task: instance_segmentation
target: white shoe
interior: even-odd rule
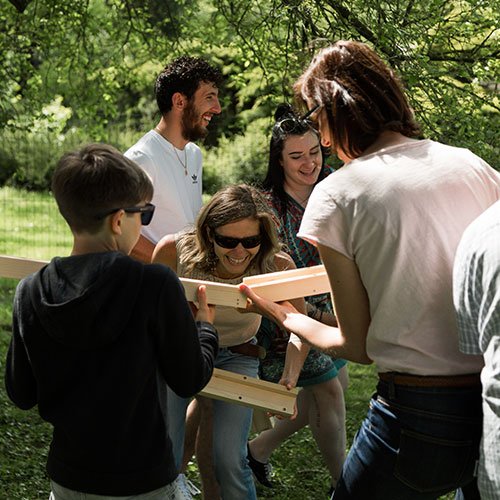
[[[192,500],[193,495],[197,495],[201,493],[201,492],[192,482],[188,480],[184,474],[179,474],[175,481],[171,483],[173,488],[172,493],[173,494],[172,499],[175,500]]]

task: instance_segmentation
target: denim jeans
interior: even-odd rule
[[[180,478],[176,478],[173,482],[155,490],[141,494],[128,496],[111,496],[90,494],[69,489],[64,487],[53,481],[51,481],[51,492],[48,500],[184,500],[186,497],[180,492],[177,484]]]
[[[408,387],[379,381],[376,394],[371,399],[369,412],[357,434],[347,458],[333,498],[337,500],[349,499],[362,500],[430,500],[458,489],[466,500],[479,499],[474,473],[478,457],[482,425],[481,388],[450,388]]]
[[[256,500],[256,493],[252,472],[248,465],[247,456],[247,441],[252,419],[252,409],[241,405],[213,400],[213,430],[214,460],[216,477],[220,486],[222,500]],[[175,461],[178,469],[182,460],[184,445],[185,424],[186,410],[191,399],[181,398],[168,388],[167,413],[168,417],[169,433],[172,442]],[[257,378],[259,359],[234,353],[226,348],[220,348],[214,367]]]

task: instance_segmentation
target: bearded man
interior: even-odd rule
[[[193,223],[202,205],[202,156],[199,147],[192,142],[204,138],[208,132],[207,128],[213,116],[222,112],[218,97],[218,88],[223,78],[219,69],[215,68],[202,58],[182,56],[168,64],[157,77],[155,85],[155,95],[161,118],[157,126],[148,132],[124,154],[141,166],[151,178],[154,188],[152,203],[156,206],[155,217],[149,226],[145,226],[138,242],[130,255],[144,262],[150,262],[155,244],[166,234],[175,233]]]

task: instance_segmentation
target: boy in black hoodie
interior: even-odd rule
[[[90,498],[122,497],[153,500],[191,498],[179,488],[165,416],[166,382],[180,397],[189,397],[199,392],[209,381],[218,347],[217,333],[212,325],[215,310],[207,305],[205,289],[200,287],[195,320],[177,276],[168,268],[161,265],[144,265],[127,256],[139,238],[141,224],[149,224],[154,212],[152,183],[142,169],[109,145],[94,144],[62,157],[53,176],[52,189],[61,213],[71,228],[74,238],[72,256],[53,259],[45,268],[21,281],[15,294],[12,339],[7,357],[5,378],[8,395],[17,406],[27,410],[36,405],[42,418],[54,425],[47,465],[54,500],[76,498],[79,492],[95,495]]]

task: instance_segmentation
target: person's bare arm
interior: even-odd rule
[[[286,329],[296,334],[303,340],[316,348],[334,356],[365,364],[372,363],[366,352],[366,338],[370,321],[369,303],[366,291],[362,283],[355,262],[336,251],[321,245],[317,245],[328,275],[333,294],[336,316],[341,327],[337,328],[322,324],[300,313],[289,302],[275,303],[257,296],[249,287],[244,284],[240,285],[240,290],[248,296],[253,303],[249,309],[268,317]]]
[[[146,263],[150,263],[152,259],[153,251],[155,247],[154,243],[153,243],[141,234],[137,243],[130,253],[130,256],[142,262]]]
[[[175,234],[168,234],[161,239],[154,248],[152,252],[152,257],[151,261],[154,263],[160,263],[166,265],[171,268],[175,272],[177,272],[177,254],[175,238]]]
[[[152,262],[163,264],[169,267],[175,272],[177,273],[177,254],[175,238],[175,234],[170,234],[163,237],[157,244],[152,253]],[[198,303],[196,304],[189,302],[194,316],[197,321],[205,321],[213,324],[215,316],[215,306],[207,304],[206,297],[206,287],[202,285],[198,289]]]
[[[310,346],[302,341],[298,336],[290,332],[290,338],[287,347],[284,368],[279,383],[290,389],[295,387],[304,363],[310,350]],[[288,270],[297,268],[292,258],[286,254],[280,252],[276,255],[275,262],[278,271]],[[299,312],[305,314],[306,310],[305,300],[301,297],[290,301],[293,307]]]
[[[366,352],[366,340],[371,320],[369,300],[366,290],[361,280],[358,268],[355,262],[344,255],[326,246],[318,245],[318,249],[323,263],[327,272],[332,291],[335,314],[343,339],[344,348],[351,352],[359,359],[365,359],[365,362],[372,363]]]

